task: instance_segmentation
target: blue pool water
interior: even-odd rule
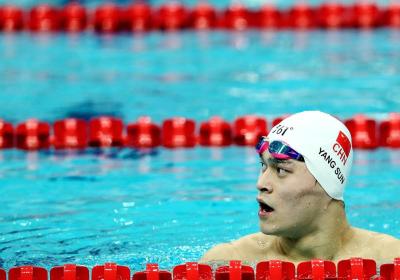
[[[218,114],[231,122],[240,115],[257,114],[269,118],[306,109],[321,109],[344,119],[361,112],[379,120],[400,109],[400,31],[379,30],[372,32],[253,32],[235,33],[223,32],[201,33],[189,32],[165,34],[102,36],[85,33],[73,36],[66,35],[0,34],[0,99],[1,117],[15,124],[33,116],[50,122],[60,118],[114,115],[129,123],[142,115],[150,115],[157,123],[174,115],[194,118],[198,123]],[[90,150],[81,153],[0,151],[0,187],[2,195],[0,213],[0,267],[8,269],[14,265],[33,264],[49,267],[70,262],[91,266],[108,261],[128,265],[135,270],[142,270],[146,262],[157,262],[166,269],[183,262],[197,260],[211,245],[228,241],[258,230],[258,223],[255,184],[259,168],[257,157],[251,148],[228,147],[223,149],[198,147],[193,149],[138,151],[126,149]],[[394,235],[400,238],[400,190],[400,150],[379,149],[375,151],[356,151],[354,166],[345,197],[349,219],[353,225]]]
[[[300,110],[317,108],[345,118],[361,112],[377,118],[385,117],[388,112],[397,111],[400,107],[400,31],[380,30],[372,32],[344,31],[338,32],[253,32],[239,33],[219,32],[203,33],[189,32],[165,34],[156,32],[145,35],[124,34],[117,36],[97,36],[90,33],[69,36],[62,34],[0,34],[0,87],[1,117],[15,123],[34,117],[49,121],[68,116],[88,117],[98,114],[107,114],[121,117],[128,122],[134,121],[140,115],[150,115],[157,123],[173,115],[203,120],[217,114],[231,121],[238,116],[251,113],[271,117]]]

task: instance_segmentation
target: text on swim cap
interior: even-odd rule
[[[336,162],[331,155],[329,155],[327,151],[320,147],[319,155],[324,158],[325,161],[327,162],[331,169],[333,169],[336,176],[341,183],[342,184],[344,184],[345,180],[345,178],[340,168],[336,166]],[[336,169],[334,168],[336,167]]]
[[[279,135],[284,136],[287,131],[289,130],[293,130],[293,127],[287,127],[283,125],[279,124],[275,126],[271,131],[271,133]]]
[[[338,143],[335,143],[333,146],[333,150],[339,157],[343,164],[344,165],[346,165],[347,157],[345,153],[344,152],[344,151]]]
[[[344,165],[346,165],[347,159],[349,155],[351,148],[351,143],[347,136],[341,131],[339,131],[336,141],[336,143],[332,146],[333,150],[339,157],[343,164]]]

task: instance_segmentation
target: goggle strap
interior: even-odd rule
[[[257,147],[257,150],[259,154],[261,154],[269,148],[269,143],[266,141],[262,141],[262,143],[261,141]]]

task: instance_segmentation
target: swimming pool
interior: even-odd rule
[[[230,121],[241,115],[254,114],[266,116],[270,122],[273,117],[306,109],[321,109],[344,119],[361,112],[379,120],[399,109],[400,35],[399,31],[381,30],[371,32],[342,31],[338,32],[213,32],[151,33],[144,36],[128,34],[102,36],[85,33],[71,36],[62,34],[0,34],[0,91],[1,117],[13,123],[21,122],[32,116],[51,123],[60,118],[108,115],[120,117],[127,123],[142,115],[150,115],[156,123],[173,116],[184,116],[201,122],[216,114]],[[163,269],[188,261],[196,260],[211,246],[258,230],[255,183],[259,168],[257,157],[252,148],[232,147],[225,148],[202,148],[170,150],[161,148],[151,151],[137,151],[129,149],[88,150],[81,153],[46,152],[28,153],[15,150],[0,152],[1,170],[2,207],[0,211],[0,266],[5,268],[28,263],[47,267],[70,262],[91,266],[109,261],[127,265],[133,270],[142,270],[146,262],[158,262]],[[345,197],[350,221],[356,226],[400,236],[398,195],[400,155],[399,150],[380,149],[373,151],[356,151],[354,166]]]

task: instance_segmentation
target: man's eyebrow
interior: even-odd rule
[[[268,165],[271,165],[276,166],[280,164],[290,165],[292,164],[291,160],[287,160],[279,159],[271,157],[269,157],[266,159],[266,163],[267,161]]]

